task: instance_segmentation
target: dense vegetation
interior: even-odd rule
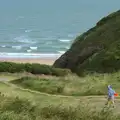
[[[29,101],[26,99],[21,99],[18,97],[14,98],[12,97],[8,97],[3,94],[1,94],[0,97],[0,120],[88,120],[89,117],[89,120],[119,120],[119,116],[118,115],[114,115],[112,111],[109,111],[107,108],[106,110],[104,109],[100,111],[93,110],[89,109],[87,105],[79,105],[76,107],[70,107],[72,106],[67,107],[59,105],[56,106],[50,105],[42,107],[41,107],[38,105],[34,105]]]
[[[51,66],[47,65],[43,65],[34,63],[33,64],[25,63],[26,64],[20,63],[6,62],[0,62],[0,72],[7,72],[14,73],[21,72],[25,71],[33,74],[40,74],[51,75],[60,76],[64,76],[70,73],[70,70],[66,69],[55,68]]]
[[[31,74],[29,75],[31,76],[26,75],[25,77],[21,78],[18,77],[22,74],[20,73],[10,74],[10,73],[7,75],[12,75],[14,76],[16,80],[12,80],[11,77],[9,82],[8,77],[7,76],[7,80],[3,79],[0,83],[0,119],[3,120],[119,120],[119,109],[120,111],[119,104],[119,97],[115,100],[116,108],[113,109],[113,108],[105,106],[107,99],[105,96],[98,96],[101,95],[106,95],[107,93],[107,89],[106,89],[108,84],[111,84],[115,90],[115,91],[119,93],[120,89],[120,72],[115,72],[117,73],[107,74],[100,74],[96,73],[87,75],[83,77],[79,77],[75,75],[71,74],[72,75],[62,77],[50,76],[38,76]],[[4,76],[8,74],[2,73],[2,76]],[[16,76],[18,76],[17,80]],[[50,94],[45,94],[48,93]],[[62,95],[57,95],[60,94]]]
[[[90,72],[101,72],[99,73],[108,72],[114,72],[119,70],[120,68],[120,11],[118,11],[116,12],[111,14],[106,17],[105,17],[97,23],[95,27],[92,28],[86,32],[76,38],[70,49],[57,60],[56,61],[54,64],[55,67],[64,68],[68,68],[77,73],[80,74],[85,71]]]
[[[118,73],[108,74],[102,74],[86,75],[86,76],[81,78],[77,76],[73,75],[71,75],[64,77],[45,77],[47,78],[41,77],[24,77],[10,82],[24,88],[34,90],[41,92],[52,94],[58,94],[70,96],[80,96],[97,95],[107,95],[107,85],[110,84],[111,84],[116,91],[117,92],[119,93],[120,89],[120,78],[119,76],[120,72],[116,72]]]

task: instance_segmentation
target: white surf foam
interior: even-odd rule
[[[31,50],[37,50],[38,47],[30,47]]]
[[[49,45],[54,43],[51,41],[47,41],[45,44]]]
[[[32,31],[33,30],[25,30],[26,33],[28,33]]]
[[[60,54],[50,53],[40,53],[42,54],[38,53],[7,53],[3,52],[5,53],[0,53],[0,58],[55,58],[55,59],[59,58],[62,54],[58,53]]]
[[[33,44],[31,43],[36,43],[36,41],[33,41],[28,38],[24,36],[19,36],[21,37],[17,37],[13,39],[17,42],[26,43]]]
[[[23,47],[21,46],[12,46],[12,48],[19,49],[19,50]]]
[[[66,52],[64,51],[58,51],[59,53],[64,54]]]
[[[7,46],[3,45],[1,47],[5,48]]]
[[[33,50],[27,50],[27,52],[31,52]]]
[[[64,39],[59,39],[59,41],[64,42],[70,42],[72,40]]]
[[[64,48],[69,49],[69,47],[67,46]]]

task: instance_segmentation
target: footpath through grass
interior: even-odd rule
[[[31,76],[23,77],[17,80],[12,81],[10,82],[21,87],[28,89],[35,90],[41,92],[58,95],[75,96],[89,96],[98,95],[96,96],[106,95],[107,93],[107,85],[110,84],[111,84],[117,93],[120,93],[120,72],[116,72],[118,73],[108,74],[97,74],[87,75],[84,77],[79,77],[74,75],[70,75],[65,77],[41,77]]]
[[[79,97],[73,96],[68,97],[66,96],[54,95],[53,97],[53,93],[49,94],[50,95],[46,94],[32,92],[25,90],[21,87],[20,89],[21,84],[19,87],[14,87],[17,85],[12,85],[11,82],[13,82],[11,78],[10,82],[7,76],[8,81],[5,81],[1,80],[0,85],[0,93],[1,91],[0,100],[0,112],[1,114],[0,119],[3,120],[55,120],[119,120],[119,114],[115,114],[118,113],[120,109],[119,107],[120,103],[119,99],[116,100],[116,107],[113,111],[105,109],[103,111],[103,107],[105,106],[106,99],[105,96],[98,96],[100,95],[94,96],[83,96]],[[98,78],[96,81],[96,85],[101,84],[100,86],[106,84],[104,83],[99,81],[99,83],[97,80],[104,78],[105,79],[107,83],[108,78],[111,78],[110,82],[112,79],[110,75],[100,76],[96,75],[92,78],[88,74],[88,76],[83,78],[79,78],[75,76],[60,77],[60,78],[53,77],[49,77],[50,80],[48,82],[48,78],[42,79],[44,78],[34,76],[29,79],[26,80],[25,78],[30,78],[28,77],[16,80],[20,84],[19,80],[32,81],[36,82],[37,80],[43,83],[44,87],[46,84],[46,89],[51,89],[56,85],[60,85],[64,83],[65,83],[67,89],[63,89],[68,91],[69,89],[68,94],[71,89],[69,88],[73,88],[74,92],[79,89],[82,88],[86,83],[86,82],[90,83],[90,81],[86,78],[93,79],[91,84],[92,86],[94,82],[93,78],[95,77],[95,79]],[[114,74],[114,79],[118,75]],[[38,82],[39,87],[42,86]],[[42,91],[46,93],[48,93],[46,91]],[[83,82],[84,84],[80,84]],[[78,87],[77,85],[78,82]]]
[[[100,97],[82,97],[78,98],[74,97],[67,97],[51,96],[40,94],[31,93],[31,92],[18,89],[1,82],[0,85],[0,89],[1,93],[0,98],[0,112],[1,114],[0,119],[3,120],[41,120],[39,119],[44,120],[97,120],[118,120],[119,116],[114,114],[110,109],[110,111],[106,109],[103,110],[102,107],[103,108],[106,101],[104,97],[98,98]],[[119,105],[119,101],[117,99],[117,105]],[[117,107],[114,111],[119,111]]]

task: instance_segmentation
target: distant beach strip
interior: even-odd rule
[[[36,58],[41,59],[39,58],[44,59],[55,59],[59,58],[62,54],[64,52],[56,54],[52,53],[40,53],[42,54],[38,53],[0,53],[0,58],[3,58],[1,59],[6,58],[4,59],[9,58],[7,59],[12,58],[20,58],[24,59],[25,57],[25,59],[30,58],[31,59],[35,58],[36,60]]]

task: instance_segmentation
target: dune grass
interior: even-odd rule
[[[84,105],[80,105],[76,107],[67,107],[59,105],[57,106],[50,105],[45,107],[41,107],[41,108],[35,105],[31,104],[32,103],[27,100],[23,99],[21,99],[18,97],[14,98],[8,97],[1,95],[0,96],[0,114],[1,112],[0,119],[3,120],[89,120],[118,120],[118,116],[113,114],[112,111],[104,110],[99,111],[91,110],[86,106]]]
[[[33,75],[25,77],[27,75],[25,74],[21,75],[21,79],[19,74],[17,79],[16,73],[15,75],[11,74],[7,77],[7,81],[1,81],[0,84],[0,118],[2,120],[57,120],[119,120],[119,112],[120,108],[119,107],[120,103],[119,96],[116,100],[116,107],[115,109],[111,109],[107,108],[103,109],[105,106],[106,100],[106,96],[102,96],[107,93],[106,89],[106,85],[108,84],[112,84],[112,85],[118,93],[119,91],[120,82],[119,80],[120,72],[112,74],[97,74],[87,75],[84,77],[79,77],[75,75],[71,75],[64,77],[58,77],[48,76],[50,77],[42,76],[35,76]],[[59,92],[55,90],[61,86],[63,87],[63,91]],[[13,76],[16,76],[17,80],[9,79],[10,78],[8,77],[13,78]],[[87,91],[92,91],[88,93],[90,94],[86,94]],[[5,72],[3,75],[5,80]],[[100,92],[97,92],[97,90],[100,90]],[[103,91],[103,94],[98,94],[98,93],[102,93]],[[32,91],[35,90],[36,92]],[[53,92],[48,92],[51,91]],[[60,94],[62,95],[57,95]]]
[[[74,97],[66,97],[54,96],[50,95],[50,96],[41,94],[37,94],[15,88],[4,83],[0,82],[0,92],[1,90],[0,99],[0,119],[3,120],[119,120],[119,114],[115,115],[113,111],[109,109],[103,109],[105,101],[104,97],[99,98],[95,97],[82,97],[78,98]],[[119,104],[119,101],[117,101],[117,104]],[[120,111],[118,110],[116,109],[116,111]]]
[[[47,93],[52,94],[58,94],[72,96],[81,96],[98,95],[106,95],[107,93],[107,85],[110,84],[111,84],[116,91],[116,92],[120,93],[120,72],[116,72],[118,73],[106,74],[93,74],[91,75],[89,74],[84,77],[79,77],[75,75],[71,75],[64,77],[51,77],[47,78],[43,77],[24,77],[17,80],[11,81],[13,83],[24,88],[25,88],[38,91]]]

